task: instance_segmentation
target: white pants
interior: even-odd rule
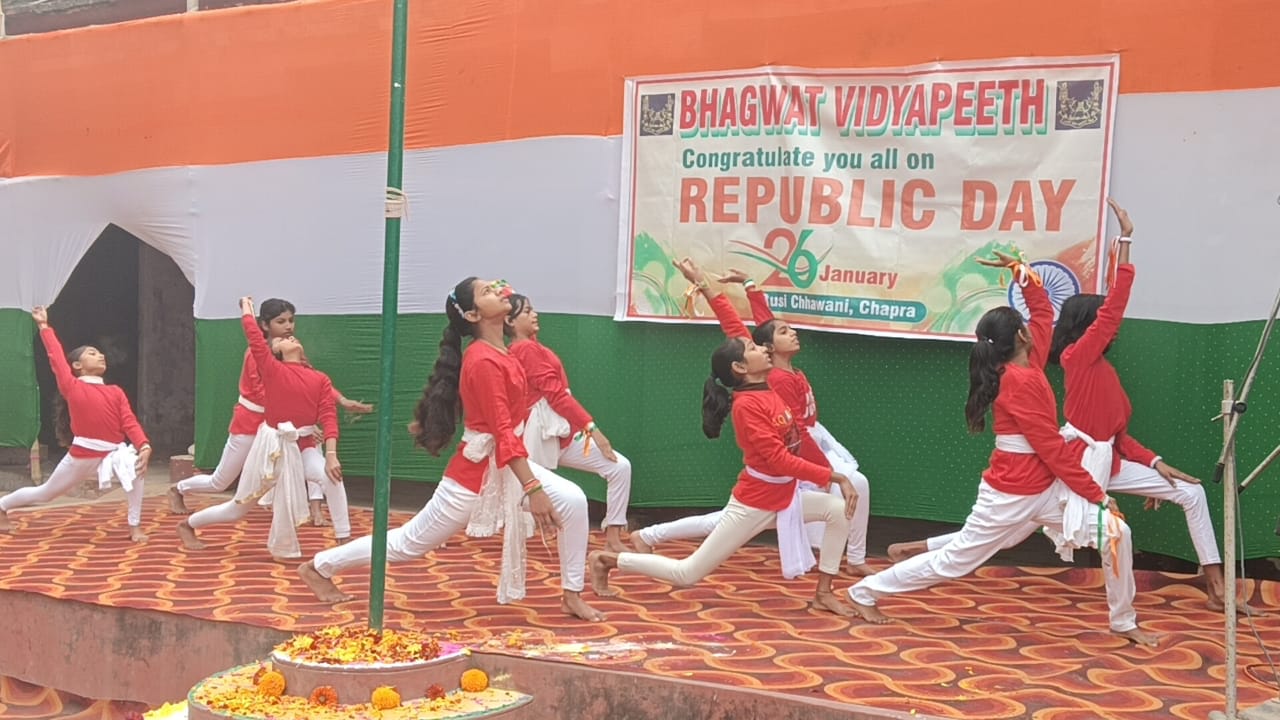
[[[324,456],[316,446],[300,451],[309,490],[314,485],[319,486],[322,481],[329,507],[336,539],[344,539],[350,536],[351,529],[344,483],[334,483],[325,476],[325,463]],[[220,504],[202,509],[189,516],[187,522],[194,529],[216,524],[237,522],[247,515],[257,503],[240,503],[232,499]]]
[[[326,460],[324,453],[318,445],[302,451],[302,456],[309,500],[317,500],[324,499],[327,504],[336,539],[343,540],[350,537],[351,529],[348,500],[345,483],[332,481],[327,475],[325,466]]]
[[[984,481],[980,483],[978,498],[963,527],[952,541],[938,549],[917,555],[874,575],[866,577],[848,590],[851,600],[864,605],[874,605],[879,597],[924,589],[944,580],[960,578],[974,571],[1016,537],[1019,542],[1029,535],[1028,527],[1060,526],[1063,518],[1063,500],[1070,491],[1059,479],[1049,489],[1038,495],[1017,495],[998,491]],[[1132,538],[1128,525],[1120,520],[1117,553],[1114,563],[1108,549],[1100,547],[1111,629],[1118,632],[1128,631],[1137,627],[1133,601],[1136,591],[1132,568]],[[1097,536],[1098,513],[1091,513],[1089,522],[1092,538]]]
[[[1118,473],[1111,478],[1108,488],[1108,493],[1133,495],[1152,498],[1175,503],[1183,508],[1190,536],[1201,566],[1222,564],[1205,492],[1202,486],[1176,479],[1172,485],[1153,468],[1122,459]],[[958,532],[929,538],[926,542],[930,550],[940,548],[956,537]],[[1032,522],[1024,535],[1018,538],[1010,537],[1003,549],[1015,546],[1040,528]]]
[[[679,560],[654,554],[622,553],[618,556],[618,570],[646,575],[680,587],[693,585],[720,566],[724,561],[762,531],[774,525],[777,513],[749,507],[733,498],[719,514],[721,518],[704,541],[690,556]],[[847,543],[849,519],[844,516],[844,502],[827,493],[801,492],[805,522],[823,522],[827,530],[821,545],[818,567],[821,572],[830,575],[839,574],[842,547]]]
[[[229,436],[219,461],[212,474],[199,474],[183,480],[177,484],[178,491],[184,495],[191,493],[213,493],[225,491],[238,477],[244,468],[245,462],[256,435],[251,434],[245,435],[234,434]]]
[[[25,487],[12,492],[0,499],[0,509],[6,512],[29,505],[46,503],[69,492],[82,483],[92,482],[96,488],[98,481],[98,469],[102,458],[76,458],[69,453],[64,456],[46,482],[39,486]],[[128,525],[132,527],[140,526],[142,500],[144,495],[145,476],[140,475],[133,480],[132,489],[126,492]]]
[[[387,539],[387,558],[389,562],[401,562],[422,557],[443,544],[452,536],[465,530],[479,497],[450,478],[443,478],[426,505],[407,523],[389,532]],[[585,583],[585,569],[589,527],[586,496],[577,485],[543,468],[531,464],[537,477],[563,522],[557,538],[561,570],[561,586],[564,591],[581,592]],[[353,568],[369,566],[373,538],[365,536],[349,543],[320,552],[314,557],[314,565],[319,573],[329,578]]]
[[[615,449],[616,462],[609,461],[599,449],[597,443],[592,443],[589,454],[584,458],[585,436],[575,438],[561,450],[559,457],[559,465],[573,469],[593,473],[604,479],[607,485],[607,496],[606,513],[602,526],[624,526],[628,523],[626,517],[630,494],[632,470],[630,461]]]

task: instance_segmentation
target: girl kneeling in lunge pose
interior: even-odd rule
[[[818,408],[812,388],[803,371],[793,366],[792,361],[800,351],[800,337],[787,322],[775,318],[765,295],[744,272],[732,269],[719,280],[723,283],[740,283],[744,285],[756,327],[752,333],[753,342],[768,349],[774,365],[768,376],[768,384],[787,404],[798,425],[814,442],[805,449],[817,449],[822,455],[812,457],[802,451],[802,456],[820,463],[823,459],[835,470],[849,479],[859,497],[855,513],[851,520],[847,551],[847,562],[850,573],[865,576],[875,571],[865,563],[870,504],[868,479],[859,470],[858,460],[818,421]],[[657,544],[673,540],[706,537],[720,520],[721,511],[704,515],[688,517],[642,529],[632,534],[632,544],[641,552],[650,552]],[[820,547],[825,529],[824,523],[806,524],[806,531],[811,546]],[[841,491],[839,484],[831,484],[828,491],[838,495]],[[802,483],[802,490],[816,489],[811,484]]]
[[[181,481],[169,489],[167,496],[171,512],[184,515],[191,513],[184,502],[187,494],[215,493],[225,491],[241,474],[258,429],[265,417],[265,392],[260,372],[251,349],[246,349],[239,381],[239,395],[228,431],[229,435],[219,462],[212,473],[195,475]],[[323,464],[312,465],[308,470],[307,482],[312,525],[319,526],[328,525],[320,501],[327,497],[337,542],[344,542],[350,537],[350,524],[344,483],[334,483],[324,475]],[[295,337],[296,308],[290,301],[270,297],[260,304],[257,322],[270,347],[280,339]],[[331,392],[338,406],[350,413],[365,414],[372,412],[373,405],[347,399],[336,388]]]
[[[617,551],[625,549],[620,536],[626,526],[632,474],[631,462],[615,449],[587,411],[570,392],[566,373],[561,359],[538,339],[540,327],[537,313],[529,297],[512,293],[509,297],[512,306],[507,322],[507,332],[511,337],[510,353],[521,363],[527,377],[529,414],[528,425],[523,439],[532,461],[553,470],[561,466],[596,474],[606,481],[607,489],[606,513],[603,524],[607,549]]]
[[[126,491],[130,539],[144,543],[148,537],[139,529],[145,475],[151,452],[151,447],[122,389],[117,386],[104,384],[103,377],[107,368],[107,359],[96,347],[82,346],[65,355],[53,329],[49,326],[46,309],[37,306],[31,314],[39,330],[65,407],[60,407],[56,424],[60,441],[68,445],[68,451],[46,482],[39,486],[22,488],[0,498],[0,533],[13,531],[6,512],[21,507],[51,501],[96,476],[100,488],[108,487],[114,477]]]
[[[1122,233],[1116,241],[1114,275],[1107,295],[1079,294],[1065,300],[1054,330],[1049,361],[1063,366],[1065,383],[1064,414],[1068,423],[1062,430],[1074,455],[1081,456],[1092,447],[1110,455],[1108,493],[1146,496],[1148,508],[1156,508],[1162,500],[1179,504],[1185,513],[1186,523],[1205,576],[1209,608],[1220,612],[1224,607],[1223,570],[1206,496],[1197,479],[1165,463],[1163,459],[1137,441],[1128,431],[1132,407],[1117,372],[1106,356],[1119,332],[1135,278],[1134,266],[1130,263],[1130,247],[1134,226],[1125,210],[1109,199]],[[890,558],[897,560],[942,546],[955,537],[955,533],[917,542],[896,544],[890,547]],[[1026,529],[1029,535],[1040,528],[1031,523]],[[1011,547],[1021,541],[1010,538]]]
[[[1028,327],[1016,309],[1001,306],[988,311],[979,321],[970,360],[970,390],[964,413],[971,433],[984,430],[988,408],[993,410],[996,446],[979,487],[978,499],[959,534],[943,547],[913,557],[860,581],[848,591],[860,615],[871,622],[888,622],[875,605],[879,597],[926,588],[944,580],[960,578],[979,568],[1012,538],[1025,539],[1028,526],[1044,526],[1058,539],[1061,548],[1092,546],[1101,551],[1111,630],[1138,643],[1155,646],[1160,638],[1138,628],[1133,602],[1135,591],[1130,530],[1092,473],[1109,473],[1109,466],[1085,460],[1086,470],[1058,431],[1056,401],[1043,370],[1051,343],[1053,309],[1047,294],[1032,271],[1010,256],[999,254],[999,261],[980,261],[987,265],[1011,268],[1020,282],[1031,319]]]
[[[435,456],[454,439],[460,407],[465,430],[460,443],[427,505],[405,524],[387,535],[387,561],[400,562],[421,558],[464,529],[471,535],[487,536],[505,528],[498,600],[504,603],[524,597],[526,528],[522,507],[524,501],[541,531],[558,532],[563,611],[588,621],[602,621],[603,615],[588,605],[580,595],[585,583],[585,567],[589,528],[586,495],[575,484],[529,461],[521,436],[528,413],[526,376],[519,362],[509,354],[504,344],[504,324],[511,307],[503,283],[468,278],[457,285],[445,302],[447,321],[436,362],[411,426],[418,443]],[[318,553],[312,561],[299,567],[299,573],[318,598],[328,603],[350,599],[331,580],[339,573],[370,564],[372,541],[367,535],[348,544]],[[461,347],[464,335],[473,339],[464,352]]]
[[[718,289],[713,292],[701,269],[687,258],[676,266],[706,296],[729,338],[711,355],[711,375],[703,386],[703,430],[709,438],[718,438],[725,418],[731,411],[736,442],[744,454],[744,466],[718,524],[694,553],[681,561],[655,554],[594,552],[590,557],[593,586],[599,595],[612,595],[608,576],[612,569],[639,573],[680,586],[694,585],[762,531],[776,526],[784,576],[792,579],[810,570],[815,563],[803,523],[819,521],[827,523],[818,560],[820,574],[813,606],[841,615],[853,614],[832,590],[832,579],[838,575],[858,497],[846,476],[798,456],[804,435],[784,401],[766,383],[772,364],[767,351],[752,341],[727,298]],[[844,500],[824,492],[801,491],[798,484],[802,479],[824,489],[828,483],[840,484]]]
[[[322,476],[335,485],[344,481],[337,452],[338,435],[337,414],[332,384],[327,375],[306,364],[303,346],[294,336],[277,338],[273,352],[255,319],[252,298],[240,299],[242,327],[262,380],[266,410],[249,451],[235,496],[227,502],[200,510],[178,524],[178,533],[185,547],[194,551],[205,548],[195,531],[205,526],[239,521],[261,500],[268,495],[274,513],[267,545],[273,556],[283,560],[302,556],[295,529],[308,519],[307,477]],[[323,455],[317,445],[315,435],[317,424],[325,429]],[[345,491],[341,493],[342,507],[330,507],[335,517],[346,517]]]

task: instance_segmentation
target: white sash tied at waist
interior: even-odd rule
[[[548,469],[557,469],[561,449],[560,439],[572,435],[572,429],[568,421],[552,409],[545,398],[541,398],[531,407],[522,438],[529,455],[530,460]]]
[[[478,463],[488,460],[489,465],[482,482],[479,499],[466,529],[466,535],[473,537],[490,537],[503,530],[503,550],[497,597],[500,604],[522,599],[526,593],[526,540],[533,535],[532,518],[521,507],[524,497],[520,481],[508,466],[498,468],[494,457],[497,442],[492,434],[479,432],[471,428],[465,428],[462,439],[464,445],[463,454],[468,460]],[[525,435],[526,427],[524,422],[513,431],[518,437]]]
[[[100,490],[106,490],[110,488],[113,479],[118,480],[122,488],[127,492],[131,491],[137,477],[136,466],[138,455],[135,449],[127,443],[117,443],[96,439],[77,436],[73,438],[72,444],[92,451],[109,453],[102,459],[98,467],[98,486]]]
[[[286,421],[275,428],[264,422],[259,427],[245,462],[234,499],[237,504],[271,504],[273,514],[267,545],[272,555],[279,558],[296,558],[301,556],[301,549],[297,539],[296,528],[309,520],[308,499],[304,468],[297,439],[314,432],[314,426],[295,427]]]
[[[1025,436],[1020,434],[1000,434],[995,436],[995,449],[1014,454],[1035,454],[1035,450]]]
[[[793,477],[774,476],[763,473],[747,465],[744,470],[749,476],[767,483],[781,485],[794,482],[794,492],[787,507],[776,513],[776,528],[782,573],[785,579],[792,579],[803,575],[815,566],[816,562],[804,528],[804,515],[799,484]]]
[[[251,401],[242,395],[238,397],[237,403],[248,410],[257,414],[265,414],[265,407]]]
[[[1076,493],[1063,483],[1059,483],[1062,494],[1063,520],[1061,528],[1044,528],[1045,533],[1054,543],[1059,555],[1064,561],[1072,562],[1075,549],[1087,547],[1098,541],[1090,533],[1090,520],[1095,513],[1099,514],[1099,525],[1105,525],[1107,538],[1119,532],[1104,514],[1111,517],[1110,511],[1103,511],[1099,506]],[[1069,442],[1078,439],[1087,445],[1081,460],[1081,466],[1106,493],[1110,479],[1114,437],[1103,441],[1096,440],[1068,423],[1060,431],[1063,439]],[[1099,541],[1098,552],[1105,552]]]

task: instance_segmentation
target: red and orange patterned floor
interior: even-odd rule
[[[1098,570],[986,567],[975,576],[883,602],[882,608],[898,622],[873,626],[807,610],[814,580],[782,581],[775,549],[749,546],[697,587],[679,590],[639,576],[617,576],[621,598],[593,601],[609,618],[593,626],[559,612],[558,567],[554,557],[536,541],[530,544],[529,596],[519,604],[502,606],[493,599],[498,543],[460,538],[430,558],[395,566],[388,581],[387,625],[459,633],[465,640],[502,652],[835,700],[942,717],[1064,719],[1153,717],[1203,718],[1221,706],[1225,656],[1221,617],[1204,609],[1204,592],[1189,577],[1140,572],[1138,608],[1144,628],[1169,634],[1161,649],[1136,648],[1109,633],[1101,577]],[[210,547],[201,552],[183,552],[172,530],[177,521],[156,497],[146,503],[150,544],[134,545],[125,540],[124,506],[110,502],[14,513],[17,535],[0,537],[0,587],[105,605],[158,610],[203,618],[301,631],[361,621],[367,616],[367,575],[344,577],[341,585],[361,599],[331,608],[313,600],[290,566],[274,562],[263,547],[270,514],[256,511],[243,526],[208,528],[201,534]],[[1259,641],[1244,624],[1240,634],[1240,701],[1244,708],[1277,696]],[[1253,604],[1280,608],[1280,583],[1249,584]],[[1255,620],[1263,644],[1280,651],[1280,614]],[[306,528],[301,535],[307,556],[327,545],[328,530]],[[355,533],[368,532],[372,515],[354,510]],[[687,554],[689,545],[667,550]],[[408,518],[397,512],[392,525]]]
[[[9,720],[50,720],[54,718],[61,720],[117,720],[131,711],[146,712],[147,706],[136,703],[96,700],[88,699],[55,690],[37,686],[0,675],[0,717]]]

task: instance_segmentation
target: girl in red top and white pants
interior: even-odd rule
[[[525,295],[511,294],[512,311],[507,320],[507,332],[513,339],[508,351],[523,365],[528,382],[526,402],[530,407],[529,421],[523,439],[532,461],[553,470],[560,466],[593,473],[605,480],[607,488],[606,514],[602,524],[606,534],[606,547],[616,552],[622,551],[621,531],[626,526],[632,474],[631,462],[614,448],[587,411],[570,392],[564,367],[557,355],[538,340],[539,322],[531,301]]]
[[[212,473],[194,475],[181,481],[169,489],[167,496],[171,512],[184,515],[190,513],[183,496],[193,493],[215,493],[225,491],[240,475],[259,427],[265,419],[265,389],[252,351],[246,348],[239,380],[239,395],[228,431],[228,438],[218,464]],[[327,496],[336,496],[330,502],[330,513],[334,516],[335,536],[340,542],[350,536],[350,522],[346,512],[334,512],[334,507],[345,507],[345,486],[327,482],[321,465],[317,474],[314,470],[308,478],[308,491],[313,525],[326,525],[318,503]],[[278,339],[294,336],[296,307],[287,300],[269,298],[260,305],[257,321],[269,345]],[[336,388],[332,390],[335,402],[348,412],[362,414],[372,412],[372,405],[347,399]]]
[[[338,428],[333,388],[328,376],[306,364],[304,349],[296,337],[282,337],[275,342],[276,357],[254,318],[251,298],[241,298],[242,326],[263,383],[265,412],[249,452],[235,497],[227,502],[201,510],[178,525],[178,533],[187,549],[203,549],[194,531],[213,524],[235,522],[244,517],[255,504],[269,496],[275,514],[267,544],[275,558],[301,557],[294,530],[298,523],[306,519],[308,499],[307,478],[318,476],[339,487],[343,480],[337,454]],[[329,495],[332,516],[340,523],[348,517],[345,489]],[[325,429],[323,456],[317,446],[315,436],[317,425]],[[340,539],[350,532],[348,521],[334,527]]]
[[[1222,564],[1205,493],[1198,480],[1169,465],[1131,436],[1127,430],[1133,408],[1113,365],[1105,357],[1119,330],[1135,278],[1135,270],[1129,259],[1133,226],[1126,211],[1110,201],[1120,223],[1121,236],[1117,242],[1117,263],[1108,295],[1080,294],[1067,299],[1060,312],[1048,360],[1063,366],[1065,382],[1064,414],[1068,423],[1063,432],[1074,437],[1069,446],[1079,456],[1083,456],[1088,446],[1085,437],[1112,446],[1107,492],[1148,497],[1148,508],[1166,500],[1179,504],[1184,510],[1187,526],[1208,585],[1208,605],[1215,610],[1224,609]],[[927,549],[944,546],[955,534],[929,538]],[[1032,524],[1026,529],[1029,536],[1039,528]]]
[[[1029,272],[1016,259],[1001,254],[999,262],[983,261],[987,265],[1010,267],[1020,279],[1031,318],[1028,328],[1012,307],[998,307],[987,312],[978,323],[970,364],[971,385],[965,412],[971,432],[982,431],[988,406],[993,408],[996,447],[979,488],[978,498],[960,533],[943,547],[910,558],[857,583],[848,591],[861,616],[876,623],[888,621],[874,605],[879,597],[927,588],[941,581],[963,577],[978,568],[1015,537],[1026,538],[1028,526],[1045,526],[1064,540],[1100,549],[1112,631],[1147,645],[1158,644],[1158,638],[1139,629],[1133,604],[1134,592],[1131,532],[1094,476],[1081,466],[1080,458],[1059,434],[1055,398],[1043,370],[1050,347],[1053,307],[1039,282],[1027,282]],[[1094,471],[1104,476],[1108,468],[1094,467]],[[1073,511],[1077,504],[1084,506],[1084,512]]]
[[[614,594],[608,583],[611,569],[643,574],[679,586],[689,586],[706,576],[759,533],[776,525],[784,577],[793,578],[810,570],[815,562],[802,524],[821,520],[827,526],[818,561],[820,574],[814,606],[844,616],[852,612],[832,591],[831,581],[839,572],[848,533],[848,524],[858,498],[847,479],[827,466],[799,456],[807,435],[800,429],[785,402],[771,390],[766,380],[773,365],[766,350],[752,341],[727,298],[719,291],[712,292],[701,269],[687,258],[676,266],[707,298],[729,337],[712,355],[712,375],[704,385],[703,428],[708,437],[718,437],[726,414],[732,412],[735,439],[744,456],[744,466],[717,526],[691,556],[678,560],[654,554],[593,552],[589,559],[593,583],[598,595]],[[824,488],[830,481],[843,485],[845,501],[824,492],[800,491],[799,480]]]
[[[20,489],[0,498],[0,532],[12,532],[8,511],[29,505],[48,502],[96,476],[100,488],[108,487],[114,477],[125,488],[128,504],[127,519],[132,540],[143,543],[148,537],[140,531],[140,523],[145,475],[151,452],[151,447],[123,391],[117,386],[104,384],[106,357],[94,347],[79,347],[67,356],[49,324],[45,307],[36,307],[31,314],[39,329],[59,390],[66,402],[73,438],[65,438],[69,443],[68,451],[44,485]],[[60,437],[67,430],[59,428]]]
[[[742,283],[745,287],[756,329],[752,335],[754,342],[770,349],[774,365],[768,377],[768,384],[787,404],[798,424],[811,438],[824,459],[834,470],[848,478],[858,496],[858,503],[851,521],[847,549],[848,566],[852,572],[863,576],[875,571],[865,563],[870,504],[868,479],[860,472],[857,460],[818,420],[816,401],[810,384],[803,371],[791,365],[792,358],[801,350],[797,332],[787,323],[776,319],[769,308],[768,299],[742,271],[732,269],[720,281]],[[632,536],[639,551],[648,552],[659,543],[682,539],[706,537],[720,520],[721,512],[689,517],[644,528]],[[819,546],[825,530],[824,523],[808,523],[805,528],[811,545]],[[839,484],[831,484],[828,490],[839,497],[841,492]],[[816,489],[805,482],[802,489]]]
[[[502,283],[471,278],[459,283],[446,301],[447,324],[440,346],[440,352],[410,428],[420,445],[435,455],[453,440],[462,407],[464,434],[429,502],[406,524],[387,533],[387,561],[402,562],[423,557],[465,528],[470,535],[487,536],[504,530],[502,567],[498,587],[498,602],[516,601],[525,595],[525,544],[531,530],[524,524],[524,507],[531,513],[542,534],[558,532],[563,611],[591,622],[604,617],[582,599],[589,528],[586,496],[577,485],[529,461],[521,436],[529,409],[526,403],[528,389],[523,367],[504,347],[504,323],[511,307]],[[312,561],[298,568],[302,578],[321,601],[338,602],[350,599],[331,580],[338,574],[371,563],[372,537],[366,536],[345,545],[318,553]],[[463,335],[474,338],[464,352],[461,345]]]

